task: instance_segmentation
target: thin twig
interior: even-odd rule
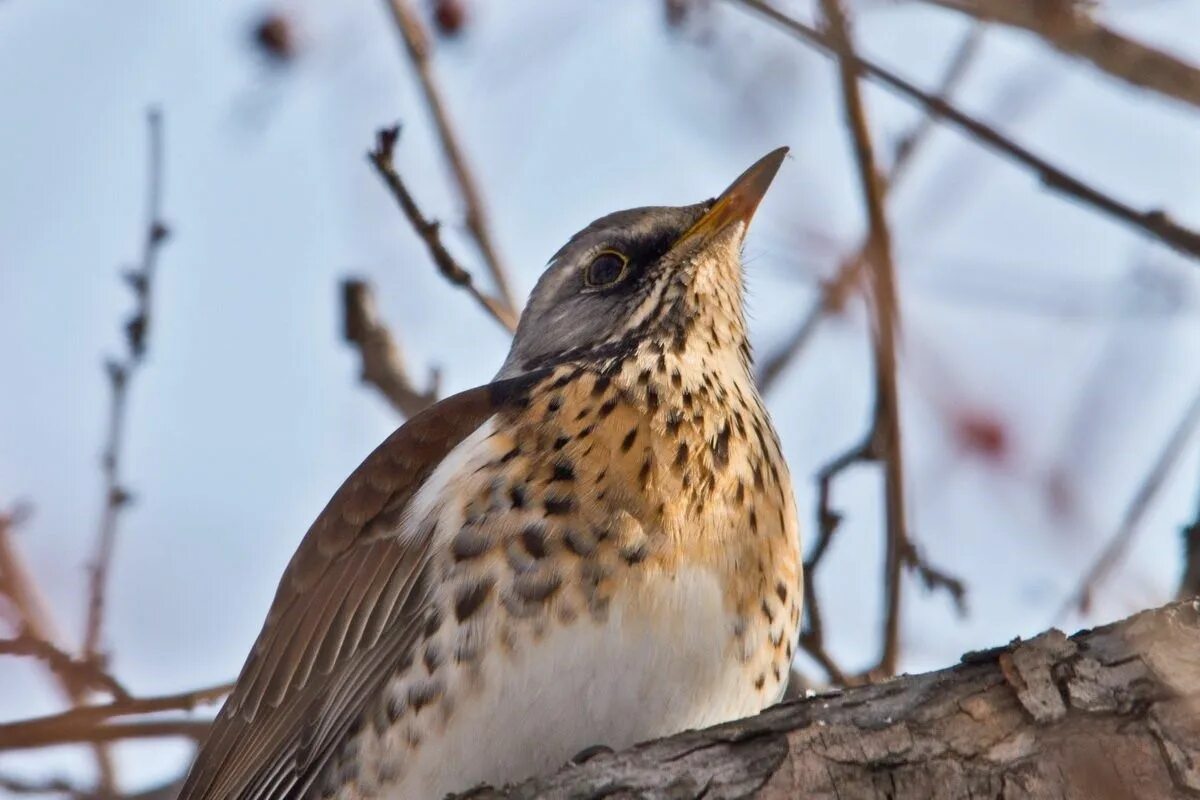
[[[449,282],[466,290],[494,319],[511,332],[516,329],[516,318],[512,309],[500,300],[484,293],[476,286],[472,275],[460,265],[446,249],[441,240],[439,223],[426,219],[394,167],[394,152],[399,133],[399,126],[379,130],[375,148],[368,153],[369,159],[385,182],[402,211],[427,248],[439,271]]]
[[[851,256],[842,260],[832,278],[821,283],[819,296],[801,320],[796,330],[784,345],[764,359],[758,374],[759,389],[765,394],[771,390],[788,366],[798,358],[826,316],[842,310],[849,298],[860,286],[869,238],[869,234]],[[911,129],[897,143],[891,169],[884,184],[890,193],[898,186],[932,132],[934,117],[926,112]],[[939,98],[948,99],[960,83],[978,52],[984,26],[976,23],[968,32],[955,50],[936,90]]]
[[[90,569],[90,583],[83,653],[85,662],[99,658],[108,574],[114,550],[120,513],[130,500],[130,494],[123,484],[120,471],[127,411],[128,383],[144,361],[151,321],[152,293],[159,250],[170,234],[161,216],[163,173],[163,149],[162,118],[159,109],[151,108],[147,116],[149,135],[148,160],[147,215],[141,263],[124,276],[135,296],[135,310],[125,327],[127,354],[123,360],[111,359],[106,364],[111,390],[111,402],[106,443],[102,459],[105,498],[96,553]]]
[[[978,20],[1003,24],[1030,32],[1064,54],[1085,60],[1109,75],[1130,84],[1194,106],[1200,106],[1200,68],[1163,51],[1153,48],[1108,28],[1091,17],[1083,2],[1046,2],[1042,0],[925,0],[933,4],[971,16]]]
[[[82,706],[52,715],[0,724],[0,750],[30,747],[29,741],[51,742],[64,741],[79,741],[80,731],[91,731],[115,718],[150,714],[168,711],[190,711],[200,706],[217,702],[232,690],[233,683],[168,695],[132,698],[105,704]]]
[[[506,308],[509,316],[516,316],[517,305],[509,285],[507,274],[493,241],[477,182],[468,166],[459,139],[451,122],[430,62],[430,40],[420,20],[407,0],[387,0],[387,4],[418,78],[427,105],[433,118],[442,148],[452,170],[465,206],[465,221],[497,288],[500,303]]]
[[[0,656],[20,656],[31,657],[41,661],[54,673],[62,678],[64,682],[86,689],[98,689],[109,693],[117,700],[131,700],[129,693],[112,675],[100,668],[96,662],[76,659],[50,642],[37,637],[26,630],[14,638],[0,640]]]
[[[361,362],[361,376],[363,381],[375,386],[402,416],[410,418],[437,400],[441,375],[437,369],[431,369],[427,390],[416,389],[409,375],[400,348],[387,327],[379,318],[375,308],[374,296],[370,285],[362,280],[346,279],[342,285],[344,338],[358,350]]]
[[[845,117],[853,140],[861,192],[867,213],[869,229],[867,255],[871,285],[870,295],[875,337],[873,348],[875,403],[869,447],[883,466],[886,516],[885,590],[883,645],[877,669],[883,675],[895,674],[898,659],[902,556],[910,547],[907,534],[903,475],[903,456],[901,447],[896,353],[899,316],[890,230],[887,222],[882,189],[859,86],[859,69],[852,58],[845,57],[838,60]],[[821,5],[839,54],[851,54],[853,50],[844,10],[839,0],[822,0]]]
[[[1142,231],[1150,236],[1187,255],[1200,258],[1200,234],[1175,222],[1162,210],[1139,211],[1098,190],[1093,186],[1055,166],[1023,146],[952,105],[869,60],[853,54],[839,53],[839,48],[828,36],[779,11],[763,0],[728,0],[759,13],[792,35],[830,54],[849,59],[855,68],[892,90],[920,104],[941,119],[963,130],[976,140],[1031,170],[1046,187],[1072,197],[1093,208]]]
[[[1125,511],[1118,527],[1100,554],[1086,571],[1076,587],[1057,612],[1056,618],[1060,621],[1074,609],[1085,614],[1090,606],[1092,594],[1099,583],[1103,581],[1123,556],[1138,531],[1141,520],[1180,458],[1187,442],[1200,421],[1200,392],[1196,393],[1185,413],[1170,435],[1151,468],[1142,481]]]

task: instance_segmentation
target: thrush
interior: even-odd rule
[[[787,153],[782,147],[755,163],[718,198],[689,206],[640,208],[609,214],[581,230],[555,255],[530,296],[508,355],[494,382],[445,399],[404,424],[363,462],[320,513],[285,571],[263,628],[185,783],[181,798],[197,798],[436,798],[486,782],[497,785],[552,770],[589,745],[613,748],[753,714],[781,698],[797,638],[803,592],[796,513],[787,464],[753,379],[744,317],[741,247],[749,221]]]

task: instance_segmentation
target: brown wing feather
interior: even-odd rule
[[[543,376],[535,374],[470,390],[437,403],[398,429],[352,473],[311,526],[282,577],[265,624],[245,664],[234,691],[219,714],[180,794],[180,800],[269,800],[297,796],[305,790],[373,692],[414,645],[427,601],[430,555],[428,538],[378,536],[396,531],[412,497],[447,454],[497,411],[523,403],[528,388]]]

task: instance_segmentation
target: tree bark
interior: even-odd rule
[[[1200,798],[1200,599],[1179,602],[1068,638],[1056,629],[994,650],[966,654],[959,665],[941,671],[805,698],[773,707],[756,717],[640,745],[621,753],[601,755],[551,776],[500,789],[481,787],[461,796],[475,800],[506,798],[805,798],[813,800],[919,800],[959,798],[1056,798],[1090,800]]]

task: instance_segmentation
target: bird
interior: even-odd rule
[[[351,474],[313,523],[284,572],[262,629],[184,784],[181,800],[438,798],[483,784],[499,785],[554,771],[590,747],[621,749],[636,743],[755,714],[782,698],[798,636],[804,592],[799,531],[790,475],[778,438],[754,381],[744,308],[742,247],[751,219],[788,153],[780,147],[754,163],[718,197],[691,205],[635,208],[603,216],[576,234],[553,256],[530,296],[504,363],[491,383],[443,399],[404,423]]]

